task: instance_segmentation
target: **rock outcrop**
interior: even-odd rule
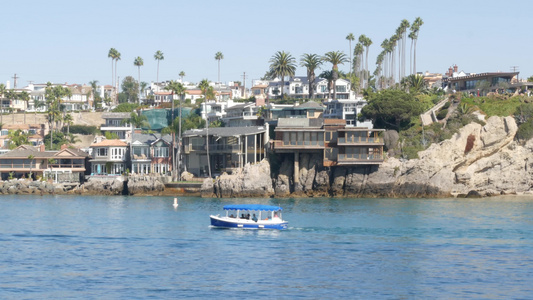
[[[165,186],[162,181],[158,177],[146,175],[130,175],[128,178],[128,184],[127,182],[128,190],[128,194],[133,195],[143,195],[148,194],[152,195],[157,194],[165,190]]]
[[[218,197],[269,197],[274,195],[270,171],[270,165],[267,160],[263,160],[256,164],[246,164],[244,168],[230,175],[225,173],[214,179],[212,192]],[[209,182],[204,181],[202,188],[202,196],[208,193]]]
[[[533,139],[524,145],[513,140],[518,128],[513,117],[490,117],[484,126],[477,123],[472,123],[464,127],[450,139],[431,146],[424,151],[419,152],[419,159],[407,160],[402,161],[394,158],[388,158],[381,166],[333,167],[329,169],[320,167],[320,158],[308,153],[300,154],[299,182],[293,184],[294,163],[287,157],[283,163],[279,173],[274,181],[275,196],[319,196],[323,195],[340,196],[389,197],[444,197],[458,195],[474,195],[487,196],[505,194],[533,193],[532,183],[533,175]]]
[[[91,177],[83,186],[83,194],[100,195],[121,195],[124,190],[124,181],[121,176],[115,178],[101,177],[103,178],[95,177]]]

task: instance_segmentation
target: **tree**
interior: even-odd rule
[[[29,141],[29,135],[28,133],[24,133],[22,130],[18,129],[19,130],[9,130],[8,132],[9,146],[8,146],[10,150],[14,149],[19,146],[22,145],[26,145],[30,144]]]
[[[413,56],[413,73],[416,74],[416,48],[420,27],[424,24],[423,20],[419,17],[417,17],[413,23],[411,27],[411,32],[408,36],[412,39],[413,51],[414,49]]]
[[[34,155],[30,155],[26,158],[29,160],[30,160],[30,168],[29,179],[33,178],[32,177],[32,170],[33,164],[35,157]]]
[[[278,51],[271,57],[270,61],[270,70],[269,72],[272,76],[281,78],[281,97],[283,100],[284,94],[284,88],[285,76],[294,76],[296,68],[296,64],[295,59],[290,53],[282,51]]]
[[[223,53],[219,51],[219,52],[216,53],[214,58],[218,61],[218,82],[220,85],[220,62],[223,58],[224,59]]]
[[[333,72],[328,70],[324,71],[318,76],[321,78],[323,78],[327,80],[328,86],[328,98],[331,98],[331,91],[333,84]]]
[[[364,80],[364,84],[363,88],[367,88],[368,87],[369,73],[368,64],[368,60],[369,48],[372,43],[372,40],[365,35],[364,34],[359,37],[359,41],[365,49],[365,70],[364,77],[363,82]]]
[[[346,37],[346,41],[347,40],[349,41],[349,45],[350,61],[350,73],[354,72],[353,71],[352,66],[352,53],[351,42],[355,40],[353,33],[349,33]]]
[[[157,83],[159,83],[158,77],[159,73],[159,62],[162,60],[164,60],[164,54],[159,49],[154,55],[154,59],[157,60]]]
[[[181,139],[182,111],[181,107],[182,97],[186,90],[182,83],[173,81],[171,81],[164,89],[171,90],[173,94],[177,94],[179,98],[179,113],[178,120],[177,129],[175,125],[174,110],[174,101],[172,98],[172,116],[171,118],[173,127],[171,132],[172,134],[172,149],[174,150],[175,146],[175,137],[176,131],[178,134],[178,139],[179,143],[178,148],[178,160],[181,164],[180,156],[181,152]],[[174,152],[172,150],[173,160],[173,170],[178,170],[178,179],[180,179],[181,166],[176,166],[176,160],[174,156]]]
[[[89,82],[90,86],[91,85],[92,90],[91,90],[94,100],[94,109],[97,109],[102,100],[100,95],[97,92],[97,88],[98,80],[94,80]]]
[[[359,120],[372,119],[374,123],[375,128],[392,128],[399,131],[412,117],[417,116],[424,111],[424,104],[416,99],[413,95],[397,89],[387,89],[375,93],[371,93],[366,97],[368,104],[362,108]]]
[[[25,102],[24,115],[24,124],[26,124],[26,112],[28,108],[28,104],[30,99],[30,95],[25,91],[21,91],[23,92],[19,93],[18,98],[19,99]]]
[[[208,173],[210,178],[212,177],[211,174],[209,146],[209,130],[208,132],[209,124],[209,119],[207,113],[207,103],[208,91],[210,87],[209,83],[207,79],[203,79],[199,84],[199,87],[205,99],[204,104],[205,119],[206,121],[205,125],[206,133],[206,153],[207,157]]]
[[[71,114],[66,114],[63,119],[64,123],[67,124],[67,134],[70,134],[70,125],[74,124],[73,123],[73,118]]]
[[[183,83],[183,79],[186,75],[184,71],[180,71],[179,75],[181,79],[182,84]]]
[[[115,85],[114,84],[115,75],[114,77],[114,63],[116,56],[117,50],[114,48],[110,48],[110,50],[108,52],[108,58],[111,58],[112,60],[111,67],[112,65],[112,80],[111,84],[114,88]]]
[[[315,79],[316,79],[315,70],[320,67],[320,66],[323,62],[322,58],[319,55],[315,54],[307,54],[307,53],[302,55],[300,62],[301,66],[306,68],[307,72],[307,76],[309,88],[309,99],[312,99],[314,97],[315,87],[316,86]]]
[[[130,103],[137,103],[139,95],[138,96],[139,87],[139,83],[131,76],[126,76],[122,82],[121,89],[122,87],[122,91],[126,96],[126,101]]]
[[[52,86],[50,82],[47,85],[45,92],[45,96],[48,106],[47,117],[50,127],[50,149],[53,149],[53,138],[54,124],[60,121],[61,115],[61,99],[66,96],[71,95],[70,89],[60,86]]]
[[[3,98],[6,91],[6,86],[4,84],[0,84],[0,124],[3,124],[3,115],[2,98]]]
[[[323,60],[332,64],[332,69],[333,91],[333,99],[336,99],[336,87],[335,87],[337,79],[339,78],[338,69],[338,65],[347,62],[347,59],[345,54],[339,51],[331,51],[329,52],[328,52],[324,55]]]
[[[412,94],[416,95],[427,91],[427,85],[423,75],[413,74],[402,79],[402,85],[405,89],[407,91]]]
[[[36,118],[37,110],[40,108],[46,106],[46,103],[43,101],[42,101],[35,99],[34,102],[34,118],[36,125],[37,123],[37,116]]]
[[[140,67],[143,66],[143,59],[139,56],[137,57],[136,57],[134,61],[134,65],[138,67],[138,81],[140,84]],[[139,91],[139,106],[141,103],[140,104],[141,99],[141,88]]]

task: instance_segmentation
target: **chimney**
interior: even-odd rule
[[[458,66],[456,65],[454,65],[454,72],[458,72]]]
[[[45,145],[43,144],[41,144],[39,150],[41,152],[45,152]]]
[[[447,76],[448,75],[450,77],[452,77],[453,73],[453,68],[451,67],[449,67],[448,72]]]
[[[67,149],[69,145],[67,144],[62,144],[61,146],[61,150]]]

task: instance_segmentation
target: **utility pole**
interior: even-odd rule
[[[17,85],[17,80],[19,77],[18,78],[16,73],[15,72],[14,77],[12,77],[14,80],[14,85],[13,89],[16,89]]]
[[[246,76],[247,78],[246,73],[245,71],[242,76],[243,78],[243,98],[246,98]]]

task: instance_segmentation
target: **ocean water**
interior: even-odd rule
[[[0,196],[0,299],[167,299],[190,298],[245,299],[296,299],[300,298],[323,299],[345,298],[354,299],[533,299],[533,197],[514,197],[479,199],[341,199],[320,198],[300,199],[206,199],[181,196],[179,208],[173,209],[173,197]],[[289,221],[289,229],[284,231],[231,230],[209,228],[209,215],[223,213],[222,206],[233,203],[256,203],[281,205],[284,209],[283,218]]]

